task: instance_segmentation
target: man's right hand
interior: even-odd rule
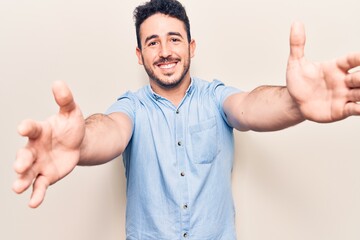
[[[17,152],[14,168],[18,176],[13,185],[13,190],[17,193],[21,193],[28,189],[33,184],[33,189],[29,206],[35,208],[39,206],[44,199],[46,191],[49,185],[53,184],[64,177],[72,171],[79,162],[80,154],[80,149],[85,133],[85,121],[81,111],[74,101],[72,94],[70,90],[64,82],[55,82],[53,86],[53,93],[56,101],[60,108],[59,112],[43,122],[39,122],[31,120],[24,120],[18,127],[18,131],[21,136],[29,138],[27,144]]]

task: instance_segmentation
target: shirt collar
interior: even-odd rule
[[[189,86],[186,92],[187,95],[190,95],[192,92],[194,88],[193,83],[193,81],[194,83],[193,78],[191,78],[191,81]]]
[[[149,83],[148,87],[150,94],[155,100],[163,99],[165,98],[160,95],[154,92],[153,89],[152,89],[150,84]],[[191,81],[189,86],[185,93],[185,95],[190,95],[192,92],[194,88],[193,79],[192,77],[191,80]]]

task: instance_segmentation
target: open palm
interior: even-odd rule
[[[61,82],[54,83],[53,91],[55,99],[60,108],[59,113],[42,122],[38,122],[31,120],[26,120],[19,125],[18,130],[20,135],[29,138],[26,146],[18,151],[14,168],[19,175],[13,186],[13,190],[18,193],[21,193],[27,189],[33,184],[33,191],[29,205],[32,207],[36,207],[40,205],[44,198],[47,187],[64,177],[73,170],[79,161],[80,151],[80,146],[84,137],[85,129],[84,118],[79,108],[74,101],[71,93],[67,86]]]
[[[298,104],[302,114],[306,119],[318,122],[331,122],[341,120],[349,116],[360,114],[360,107],[357,103],[360,99],[360,72],[349,73],[350,70],[360,65],[360,54],[353,53],[341,58],[330,61],[318,63],[309,62],[304,57],[305,35],[304,26],[300,23],[296,23],[292,26],[290,38],[290,44],[291,50],[287,70],[287,87],[292,97]]]

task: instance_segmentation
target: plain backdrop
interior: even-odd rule
[[[132,13],[134,8],[144,1],[124,0],[0,0],[0,108],[1,112],[0,139],[1,158],[0,167],[0,240],[100,240],[125,239],[125,182],[123,165],[120,157],[105,165],[94,167],[78,167],[67,177],[49,188],[45,201],[39,209],[31,209],[27,206],[31,191],[18,196],[10,188],[16,176],[12,168],[17,150],[27,142],[17,134],[16,127],[24,118],[43,120],[58,110],[51,94],[51,85],[56,80],[65,80],[71,88],[78,103],[86,116],[96,112],[104,112],[119,95],[128,90],[135,90],[149,82],[142,66],[138,65],[135,53],[136,40]],[[270,133],[236,132],[236,151],[233,173],[233,184],[238,240],[356,240],[360,239],[360,167],[359,154],[360,118],[353,117],[340,122],[329,124],[304,123],[282,131]],[[307,35],[306,58],[315,61],[329,60],[360,49],[360,2],[356,0],[336,0],[332,1],[316,0],[252,0],[193,1],[183,0],[190,18],[193,38],[197,41],[196,55],[192,62],[192,75],[211,81],[215,78],[244,90],[250,90],[261,84],[284,85],[288,51],[288,40],[291,23],[296,19],[305,23]]]

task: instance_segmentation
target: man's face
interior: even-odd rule
[[[143,22],[140,27],[140,36],[142,49],[137,48],[136,51],[139,63],[143,65],[151,81],[160,87],[169,89],[177,86],[185,79],[190,79],[189,66],[190,68],[190,58],[194,56],[195,45],[195,41],[188,42],[185,26],[182,21],[162,14],[154,14]]]

